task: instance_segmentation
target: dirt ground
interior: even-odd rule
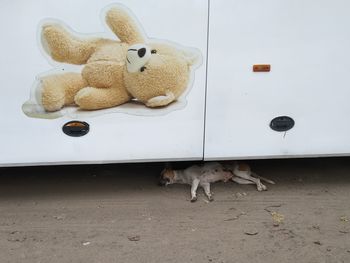
[[[156,186],[156,177],[161,168],[162,164],[140,164],[60,167],[6,168],[0,169],[0,262],[48,262],[52,263],[79,262],[85,263],[96,262],[214,262],[316,262],[350,262],[350,158],[334,159],[273,160],[250,162],[256,172],[276,181],[277,185],[270,185],[267,192],[257,192],[254,186],[218,183],[212,186],[215,201],[208,204],[201,190],[197,203],[189,203],[189,186],[178,185],[164,188]]]

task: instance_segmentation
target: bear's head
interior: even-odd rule
[[[145,103],[150,99],[155,97],[165,95],[168,91],[172,92],[175,98],[178,98],[188,87],[193,68],[199,65],[201,61],[201,57],[200,52],[194,49],[185,48],[169,42],[151,42],[146,44],[137,44],[131,45],[128,49],[126,59],[126,67],[124,73],[124,79],[126,87],[132,96]]]
[[[106,9],[106,23],[122,42],[128,45],[125,59],[124,78],[124,83],[128,91],[133,97],[151,107],[152,103],[148,103],[151,99],[162,100],[162,103],[154,103],[155,107],[167,105],[166,101],[169,100],[169,104],[190,89],[190,83],[193,77],[195,68],[200,65],[202,57],[200,51],[195,49],[185,48],[180,45],[166,41],[159,41],[148,37],[140,23],[130,10],[122,5],[118,4]]]

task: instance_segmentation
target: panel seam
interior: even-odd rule
[[[204,106],[204,119],[203,126],[204,124],[203,131],[203,144],[202,161],[204,161],[205,157],[206,136],[206,130],[207,118],[206,120],[207,114],[207,102],[208,82],[208,72],[209,52],[209,46],[210,18],[210,1],[212,0],[208,0],[208,7],[207,26],[207,37],[206,56],[206,74],[205,87]]]

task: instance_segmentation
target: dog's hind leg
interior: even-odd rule
[[[244,178],[234,177],[233,176],[232,181],[233,181],[239,184],[255,184],[255,183],[249,180],[243,179]]]
[[[212,194],[210,190],[210,183],[201,183],[201,187],[203,188],[205,193],[208,198],[209,201],[213,201],[214,200],[212,196]]]
[[[260,179],[261,180],[271,184],[275,184],[275,182],[273,181],[263,177],[253,172],[251,172],[252,176],[253,176]]]
[[[240,171],[236,169],[234,171],[234,175],[243,179],[251,181],[256,184],[258,192],[259,191],[263,191],[267,190],[267,187],[263,184],[261,182],[259,178],[252,177],[248,171]]]
[[[199,179],[194,179],[192,183],[191,190],[191,202],[195,202],[197,201],[197,197],[196,192],[199,185],[200,181]]]

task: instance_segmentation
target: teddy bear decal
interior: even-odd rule
[[[91,111],[115,108],[130,102],[134,103],[148,109],[164,108],[176,101],[190,89],[191,84],[195,69],[201,64],[201,54],[197,49],[184,47],[167,41],[161,41],[147,38],[138,22],[127,8],[121,5],[114,5],[105,12],[105,22],[119,40],[115,40],[97,37],[79,37],[61,23],[46,23],[42,25],[40,31],[41,45],[50,58],[57,62],[75,65],[82,65],[81,69],[77,72],[62,71],[48,74],[38,77],[35,87],[32,92],[32,98],[29,105],[36,104],[36,110],[39,106],[45,114],[56,113],[67,107],[73,107],[80,111]],[[33,114],[33,109],[28,108],[28,104],[23,109],[26,114],[32,117],[38,117],[38,114]]]

